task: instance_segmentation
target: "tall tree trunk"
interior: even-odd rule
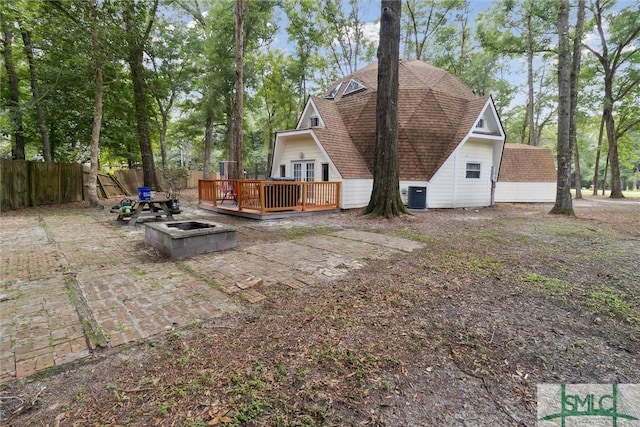
[[[609,161],[610,157],[608,152],[607,154],[605,164],[604,174],[602,182],[602,193],[601,193],[604,197],[606,189],[607,176],[609,168]]]
[[[557,169],[557,191],[555,204],[550,213],[555,214],[574,215],[570,190],[570,179],[572,154],[570,136],[571,87],[570,82],[571,62],[569,40],[569,27],[568,23],[569,9],[568,0],[561,0],[559,5],[558,22],[558,80],[559,92],[558,115]]]
[[[608,160],[611,173],[610,184],[611,189],[610,198],[624,198],[620,176],[619,161],[618,155],[617,138],[615,131],[615,126],[612,108],[613,103],[612,88],[612,82],[605,78],[605,97],[604,101],[605,105],[604,112],[605,124],[608,142]]]
[[[162,169],[167,169],[168,165],[167,163],[166,140],[167,131],[168,123],[168,118],[166,114],[161,114],[160,144],[161,158]]]
[[[579,152],[577,142],[576,115],[578,95],[578,90],[581,59],[581,44],[583,31],[585,12],[585,0],[579,0],[577,18],[573,43],[572,64],[570,78],[570,100],[571,104],[570,109],[570,144],[575,151],[575,176],[575,199],[582,199],[580,170],[579,157]]]
[[[583,199],[582,193],[581,172],[579,154],[579,150],[577,144],[573,145],[574,151],[574,172],[575,194],[575,199]]]
[[[399,187],[398,123],[399,48],[400,32],[401,2],[392,0],[382,0],[381,5],[380,36],[378,52],[378,83],[376,113],[376,138],[373,176],[373,188],[368,206],[364,209],[364,213],[374,216],[382,216],[389,218],[408,212],[402,203]]]
[[[209,179],[210,173],[210,162],[212,147],[214,120],[213,113],[210,108],[207,110],[207,114],[205,126],[205,145],[204,150],[203,173],[203,179]]]
[[[21,23],[21,32],[24,51],[27,58],[30,74],[30,84],[32,92],[33,101],[35,105],[39,131],[40,131],[42,143],[42,152],[45,162],[52,162],[52,156],[47,127],[45,117],[40,98],[38,88],[36,68],[33,56],[33,49],[30,34],[28,31],[23,28]]]
[[[244,57],[244,16],[247,4],[245,0],[235,0],[235,16],[236,20],[235,25],[235,102],[233,126],[233,135],[230,153],[231,155],[231,178],[238,179],[243,178],[243,108],[244,86],[243,79]]]
[[[97,178],[99,167],[99,145],[103,108],[103,84],[102,63],[99,46],[99,33],[96,0],[88,0],[91,20],[91,39],[92,53],[94,62],[95,74],[94,113],[91,136],[90,157],[89,187],[88,191],[90,207],[98,207],[100,205],[97,193]]]
[[[158,0],[155,0],[146,29],[140,36],[135,20],[135,0],[128,0],[124,6],[125,25],[128,41],[128,61],[133,84],[135,113],[139,143],[142,160],[144,185],[154,189],[158,189],[150,131],[149,111],[146,94],[145,70],[143,65],[144,51],[144,46],[149,35],[153,23]]]
[[[11,25],[6,21],[6,17],[0,11],[0,23],[4,37],[3,44],[3,55],[9,81],[9,99],[10,114],[12,118],[14,126],[14,139],[12,145],[12,158],[16,160],[25,160],[25,145],[24,130],[20,103],[19,86],[19,80],[15,70],[12,49],[13,34],[11,30]]]
[[[532,18],[534,5],[534,0],[531,0],[529,4],[529,9],[527,12],[526,22],[527,28],[527,74],[528,96],[527,116],[529,131],[528,143],[533,146],[537,146],[538,142],[536,138],[536,126],[534,116],[534,110],[535,106],[534,99],[533,74],[533,58],[534,56]]]
[[[592,184],[593,186],[592,190],[592,195],[596,196],[598,191],[599,179],[599,167],[602,148],[603,135],[604,129],[604,116],[602,116],[600,123],[598,141],[596,152],[596,156],[594,168],[594,175]]]

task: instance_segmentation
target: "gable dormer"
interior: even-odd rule
[[[312,98],[309,99],[304,109],[296,129],[305,129],[317,127],[323,127],[325,126],[324,122],[321,117]]]
[[[493,102],[488,102],[480,115],[477,119],[472,130],[472,133],[477,134],[494,135],[498,135],[503,136],[502,127],[498,119],[497,113],[493,107]]]

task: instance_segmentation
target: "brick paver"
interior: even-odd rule
[[[409,252],[423,245],[403,239],[352,230],[345,230],[325,235],[313,235],[290,241],[251,245],[251,237],[271,230],[275,224],[225,217],[225,222],[240,228],[239,239],[245,239],[244,244],[233,250],[206,254],[178,261],[159,257],[156,251],[144,245],[144,226],[128,227],[117,223],[109,212],[77,209],[67,211],[33,212],[1,218],[0,237],[0,383],[25,376],[88,356],[98,346],[113,347],[145,339],[169,330],[238,310],[240,304],[257,303],[269,297],[268,287],[278,284],[292,293],[309,285],[334,280],[366,264],[367,260],[389,257],[402,252]],[[210,220],[213,215],[201,211],[185,209],[181,219],[205,216]]]

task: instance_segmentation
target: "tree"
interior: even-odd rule
[[[576,199],[582,199],[581,187],[579,151],[577,141],[576,116],[578,96],[578,88],[580,72],[581,56],[581,44],[583,31],[585,12],[585,0],[579,0],[578,5],[577,19],[575,28],[573,44],[572,63],[570,79],[570,143],[574,151],[575,187]]]
[[[229,150],[231,165],[231,169],[230,178],[235,179],[243,178],[243,132],[244,78],[244,22],[247,5],[246,0],[235,0],[235,16],[236,20],[235,29],[235,100],[233,120],[233,133],[231,145]]]
[[[557,185],[556,202],[550,213],[574,216],[570,189],[570,179],[572,151],[570,135],[571,89],[571,61],[569,39],[569,7],[568,0],[561,0],[558,15],[558,78],[559,96],[558,119],[557,164]]]
[[[554,0],[526,0],[522,2],[516,2],[512,0],[502,0],[490,11],[479,14],[478,33],[482,45],[485,49],[510,55],[525,55],[527,66],[527,117],[526,126],[528,130],[527,141],[530,145],[538,145],[537,137],[539,133],[537,128],[539,124],[535,119],[537,106],[540,108],[535,99],[534,86],[534,60],[537,54],[551,51],[552,16],[556,11],[558,2]]]
[[[381,0],[380,38],[378,52],[378,82],[376,116],[376,138],[374,162],[374,176],[372,193],[368,206],[364,209],[364,213],[374,216],[382,216],[389,218],[408,212],[402,203],[399,187],[398,123],[399,52],[401,7],[401,2],[392,0]]]
[[[348,14],[343,10],[341,1],[335,0],[326,0],[320,10],[321,26],[326,29],[323,40],[325,48],[332,59],[333,66],[337,69],[340,75],[345,76],[354,72],[359,68],[360,61],[369,61],[373,54],[373,44],[365,36],[364,25],[357,0],[348,0],[349,10]]]
[[[42,143],[42,154],[45,162],[52,162],[52,156],[47,126],[39,90],[38,87],[38,81],[33,52],[33,48],[31,40],[31,32],[25,27],[25,23],[21,21],[20,25],[24,51],[27,58],[30,74],[30,84],[32,92],[33,104],[35,105],[39,130],[41,135]]]
[[[596,23],[597,32],[600,40],[600,51],[588,45],[584,45],[597,59],[601,67],[604,81],[604,90],[602,115],[608,142],[608,160],[611,172],[611,198],[623,198],[619,163],[618,148],[614,112],[615,105],[631,92],[640,82],[640,75],[630,67],[624,67],[629,63],[638,62],[637,56],[640,49],[638,42],[638,36],[640,32],[640,11],[636,8],[626,8],[614,14],[606,14],[606,9],[612,7],[615,2],[608,0],[592,0],[590,8]],[[597,161],[594,182],[594,192],[597,192],[598,166]],[[605,26],[608,22],[609,35],[605,35]],[[626,77],[615,79],[622,73],[626,73]]]
[[[133,0],[122,1],[127,49],[127,61],[129,65],[133,85],[137,130],[143,169],[144,185],[156,189],[158,185],[156,178],[151,136],[148,104],[146,91],[146,71],[143,63],[145,46],[147,42],[155,20],[155,16],[158,5],[158,0],[153,0],[148,10],[146,2],[137,2]]]
[[[172,110],[179,94],[188,90],[187,84],[192,67],[190,67],[193,58],[192,47],[192,31],[186,28],[179,22],[174,22],[163,19],[158,23],[154,36],[148,46],[146,51],[151,61],[153,73],[153,79],[150,85],[150,91],[155,101],[160,118],[160,149],[162,168],[167,169],[167,132]]]
[[[289,41],[295,43],[295,54],[290,56],[294,63],[289,67],[290,73],[296,87],[296,91],[298,95],[296,117],[300,115],[308,97],[307,80],[313,77],[315,72],[327,67],[324,56],[317,54],[323,43],[324,33],[318,25],[314,25],[312,19],[319,14],[318,8],[322,6],[316,0],[288,0],[284,5],[288,21],[287,32]]]
[[[437,34],[445,28],[450,14],[457,9],[466,5],[466,1],[462,0],[407,0],[404,4],[404,8],[405,12],[404,17],[404,57],[407,59],[426,60],[423,57],[427,40],[435,39]]]
[[[13,130],[12,159],[25,160],[25,146],[23,117],[21,109],[20,100],[19,80],[15,68],[12,45],[13,39],[12,25],[5,13],[0,11],[0,25],[2,29],[3,37],[2,44],[3,55],[9,81],[9,86],[10,98],[9,103],[10,111],[13,121]]]
[[[98,158],[100,135],[102,125],[103,103],[103,81],[102,62],[99,39],[100,39],[98,14],[96,0],[87,0],[89,11],[91,26],[91,39],[92,53],[94,61],[95,74],[94,112],[91,133],[90,156],[89,188],[88,190],[90,205],[92,207],[96,207],[100,205],[97,193],[97,179],[99,164]]]

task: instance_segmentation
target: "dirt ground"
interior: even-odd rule
[[[4,422],[12,426],[83,426],[87,425],[176,426],[236,425],[249,426],[535,426],[537,383],[640,383],[640,200],[590,197],[574,202],[576,218],[548,215],[551,205],[502,204],[488,209],[431,210],[390,220],[372,219],[348,212],[275,222],[268,240],[293,240],[304,234],[353,228],[425,242],[425,248],[387,260],[373,260],[337,281],[292,293],[271,289],[266,300],[225,317],[167,333],[137,345],[108,352],[57,371],[5,384],[0,390]]]

